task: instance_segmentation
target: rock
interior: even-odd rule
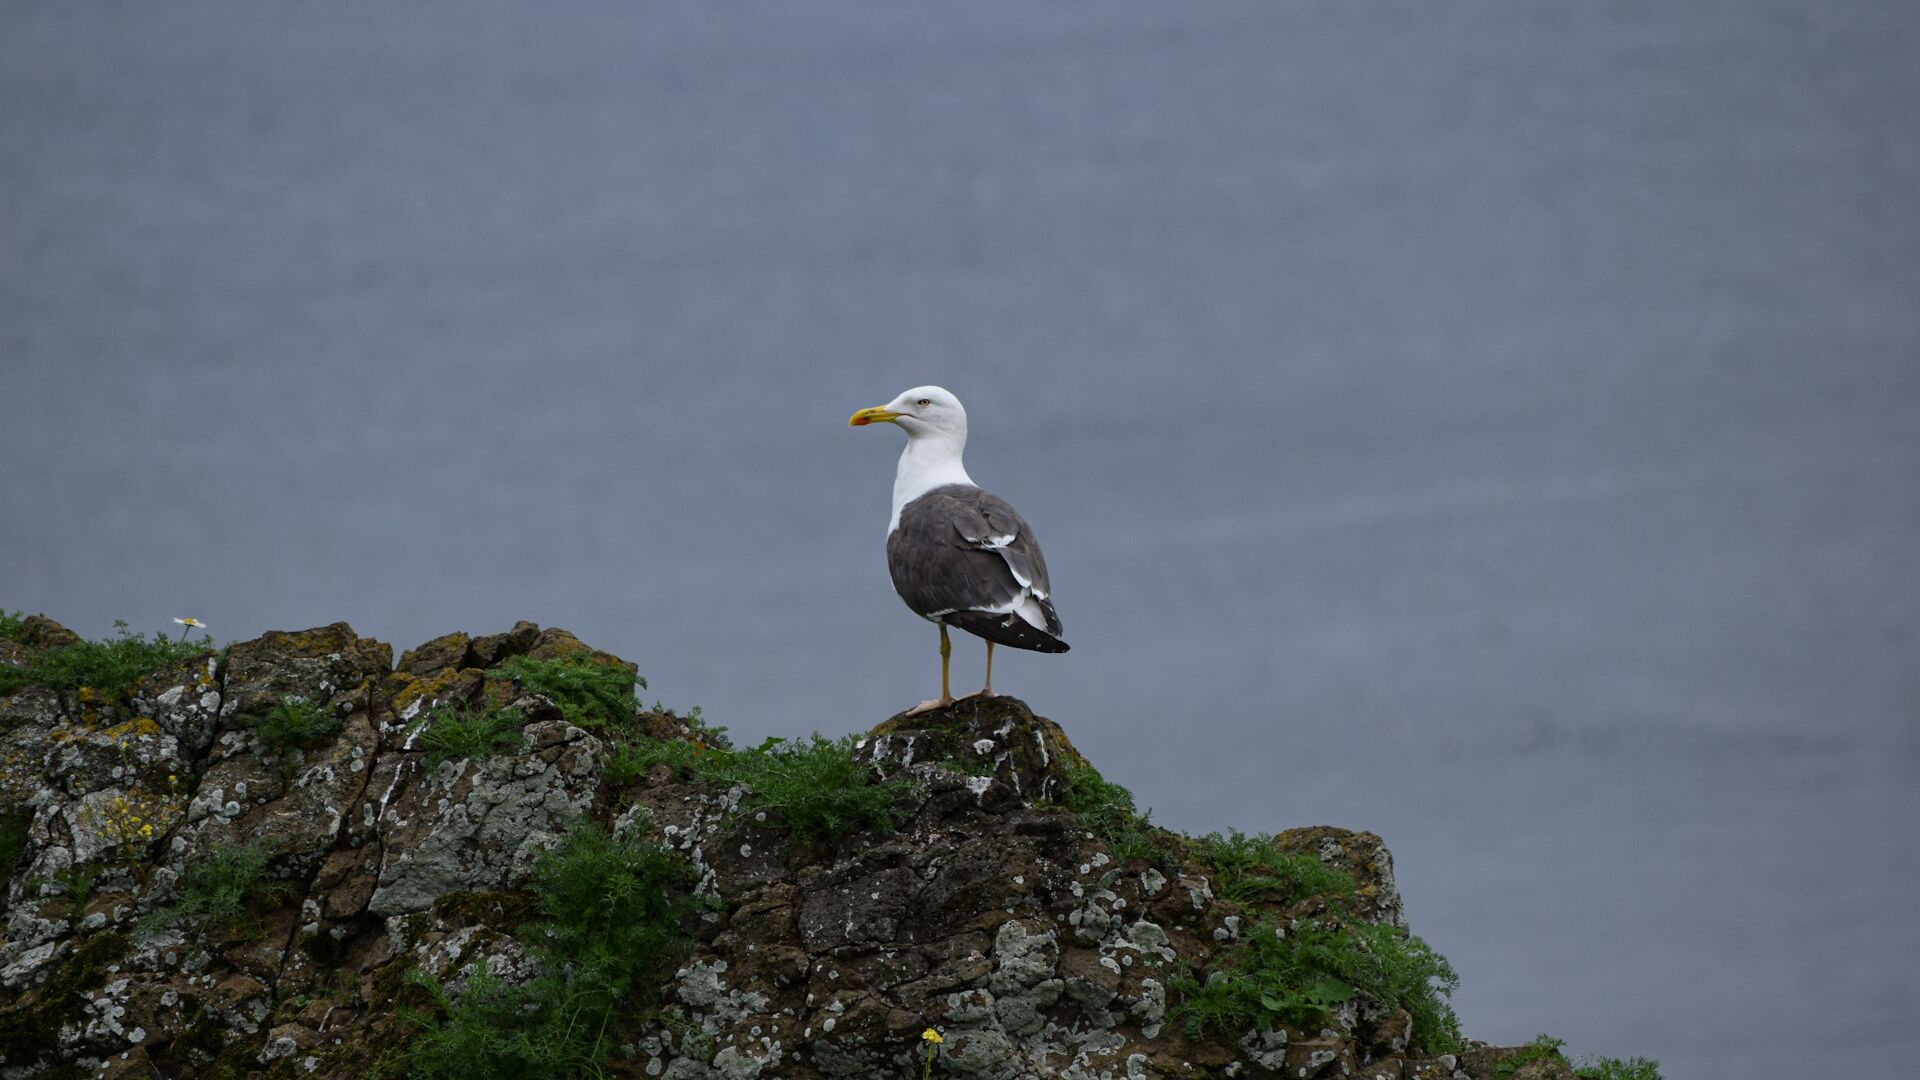
[[[990,698],[966,698],[944,708],[917,715],[899,714],[873,728],[859,747],[863,759],[900,765],[954,763],[979,782],[976,797],[993,790],[983,782],[989,779],[999,786],[995,804],[1057,801],[1065,791],[1067,773],[1088,764],[1056,723],[1033,714],[1022,701],[1003,695]]]
[[[1504,1047],[1480,1046],[1468,1049],[1459,1055],[1459,1066],[1462,1072],[1476,1080],[1490,1080],[1507,1070],[1501,1080],[1576,1080],[1572,1066],[1556,1051],[1534,1046]]]
[[[550,661],[584,653],[599,663],[638,669],[564,631],[524,622],[499,635],[446,634],[400,655],[342,624],[268,635],[148,673],[125,702],[66,702],[32,686],[0,699],[0,819],[18,823],[20,862],[7,881],[7,923],[0,951],[0,1071],[10,1080],[63,1075],[349,1077],[398,1068],[417,1028],[398,1021],[403,1009],[433,1010],[411,971],[433,978],[453,1001],[493,978],[510,987],[579,971],[548,971],[540,901],[526,889],[535,865],[581,819],[660,842],[687,865],[701,903],[681,928],[691,943],[656,991],[659,1006],[624,1015],[608,1074],[687,1080],[820,1080],[919,1075],[935,1028],[936,1075],[997,1080],[1243,1077],[1484,1078],[1505,1052],[1479,1047],[1461,1057],[1424,1055],[1405,1010],[1343,1003],[1321,1024],[1273,1024],[1191,1037],[1179,1021],[1179,980],[1218,964],[1260,912],[1215,897],[1211,869],[1190,860],[1174,838],[1156,856],[1120,859],[1059,802],[1072,771],[1087,765],[1060,727],[1006,696],[884,721],[857,744],[856,759],[912,790],[895,830],[798,847],[752,791],[695,779],[665,764],[606,776],[619,740],[708,737],[670,714],[639,712],[621,732],[585,731],[497,668],[518,656]],[[1388,851],[1374,834],[1319,827],[1282,832],[1275,843],[1349,871],[1361,889],[1356,918],[1406,925]],[[519,709],[521,740],[493,757],[429,762],[419,734],[431,709]],[[240,924],[218,926],[175,915],[199,867],[241,848],[259,853],[262,879]],[[262,744],[257,718],[292,696],[336,721],[331,733],[285,749]],[[75,638],[39,616],[0,646],[0,664]],[[1557,1061],[1523,1064],[1517,1080],[1565,1079]]]
[[[261,714],[290,696],[328,706],[367,693],[376,679],[383,677],[393,668],[392,648],[384,643],[358,637],[347,623],[294,632],[273,631],[253,641],[236,644],[229,649],[221,715],[226,718]]]
[[[381,789],[376,799],[365,806],[386,849],[366,911],[383,918],[427,909],[437,898],[451,893],[505,889],[522,884],[538,857],[557,843],[569,821],[588,812],[599,786],[600,741],[555,719],[530,725],[525,733],[538,749],[526,757],[496,757],[477,762],[458,758],[430,768],[418,753],[392,754],[380,762],[372,779]]]
[[[1379,836],[1370,832],[1358,832],[1327,826],[1314,826],[1284,830],[1274,836],[1276,846],[1289,853],[1311,855],[1322,862],[1348,873],[1354,878],[1361,903],[1357,913],[1367,921],[1382,922],[1403,928],[1407,925],[1401,899],[1393,878],[1392,856]]]
[[[33,615],[24,619],[18,641],[26,649],[32,651],[44,650],[78,643],[82,640],[79,635],[43,615]]]

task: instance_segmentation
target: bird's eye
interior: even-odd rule
[[[918,400],[916,404],[921,407],[927,407],[932,404],[930,399],[923,398]]]

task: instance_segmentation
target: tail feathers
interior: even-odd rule
[[[1033,626],[1015,613],[995,614],[973,611],[958,611],[943,616],[942,621],[998,644],[1042,653],[1063,653],[1070,650],[1066,642]]]

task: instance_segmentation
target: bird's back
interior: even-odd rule
[[[1043,652],[1067,652],[1060,621],[1052,605],[1045,559],[1028,523],[1004,500],[970,484],[952,484],[935,488],[905,504],[887,543],[889,570],[896,590],[910,608],[923,617],[944,622],[1000,644]]]

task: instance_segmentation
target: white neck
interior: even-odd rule
[[[965,470],[962,460],[965,443],[965,433],[928,432],[920,435],[910,435],[898,463],[893,490],[891,518],[888,527],[889,534],[898,527],[903,508],[913,500],[938,487],[954,484],[976,486]]]

